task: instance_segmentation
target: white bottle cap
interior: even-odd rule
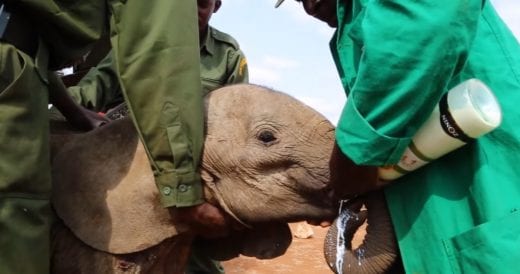
[[[496,98],[489,88],[478,79],[470,79],[453,88],[448,94],[447,98],[449,110],[456,123],[465,134],[470,137],[476,138],[491,131],[500,125],[502,118],[502,114],[501,109]]]

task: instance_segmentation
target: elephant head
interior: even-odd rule
[[[336,215],[335,205],[331,199],[332,194],[328,188],[330,174],[328,165],[334,141],[334,128],[328,120],[309,107],[287,95],[256,86],[246,85],[237,85],[211,92],[207,101],[206,114],[207,128],[202,163],[202,173],[205,184],[215,198],[239,219],[245,223],[277,220],[292,221],[316,218],[327,218]]]

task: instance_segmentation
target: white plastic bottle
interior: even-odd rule
[[[489,88],[478,79],[469,79],[456,86],[445,94],[429,118],[417,132],[398,163],[394,165],[379,168],[379,177],[383,180],[393,180],[434,160],[497,128],[500,124],[502,119],[501,109],[496,98]]]

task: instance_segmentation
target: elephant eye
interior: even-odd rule
[[[275,137],[273,132],[268,130],[265,130],[261,131],[257,138],[264,143],[270,143],[276,140],[277,138]]]

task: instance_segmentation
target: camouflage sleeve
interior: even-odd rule
[[[97,66],[90,69],[90,70],[81,80],[76,86],[72,86],[68,88],[69,93],[77,103],[89,109],[96,111],[106,111],[109,107],[122,100],[122,95],[119,83],[113,62],[113,54],[112,50]]]
[[[166,207],[174,206],[178,207],[189,206],[203,203],[202,187],[198,170],[203,142],[203,105],[200,78],[200,66],[197,12],[196,1],[174,0],[157,0],[151,4],[147,1],[114,1],[111,5],[112,12],[111,25],[111,40],[116,68],[119,75],[122,91],[141,139],[149,156],[162,204]],[[149,21],[143,25],[144,16]]]

